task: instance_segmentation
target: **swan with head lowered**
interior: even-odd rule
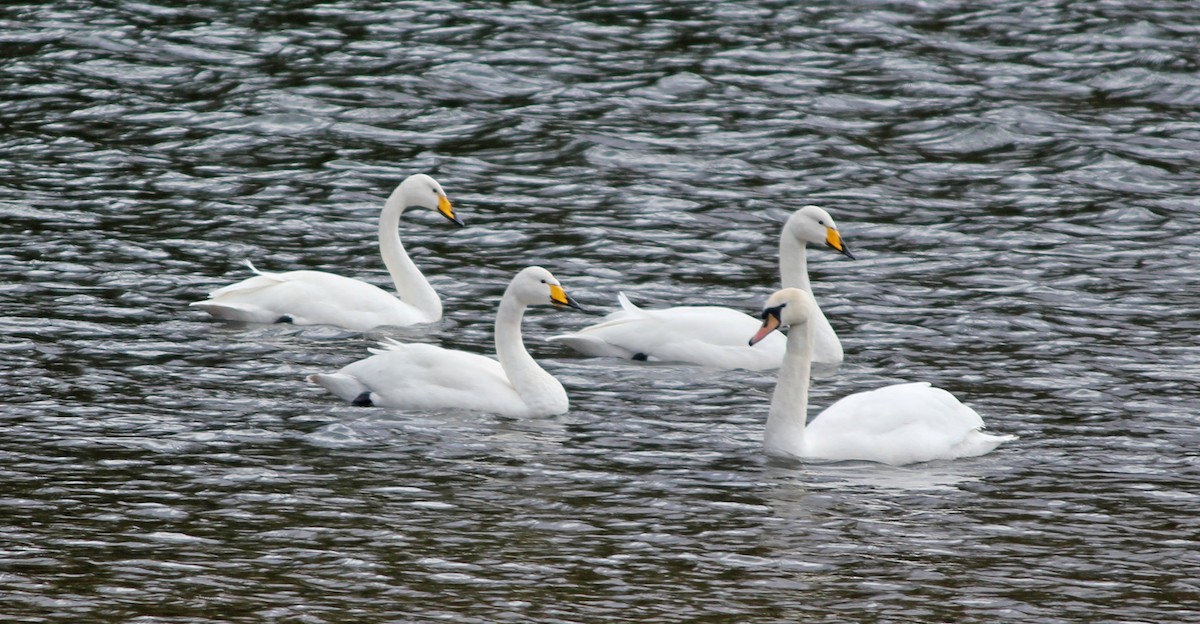
[[[767,370],[779,367],[785,350],[785,338],[773,335],[755,346],[747,346],[745,337],[759,326],[759,320],[735,309],[716,306],[682,306],[652,310],[638,308],[621,292],[618,299],[622,309],[610,314],[601,322],[574,333],[555,336],[548,340],[561,342],[586,355],[615,357],[634,360],[687,363],[723,369]],[[783,286],[803,289],[811,293],[811,286],[807,270],[806,245],[811,244],[827,246],[850,258],[855,258],[846,246],[832,217],[822,208],[810,205],[797,210],[785,223],[780,238],[780,272]],[[817,337],[814,360],[828,368],[836,368],[843,360],[843,351],[836,333],[818,308],[814,322]]]
[[[190,304],[206,311],[215,317],[228,320],[265,323],[288,322],[300,325],[331,325],[357,331],[364,331],[383,325],[402,326],[436,322],[442,318],[442,304],[436,292],[407,254],[399,236],[400,217],[407,208],[418,207],[435,210],[459,226],[464,224],[454,213],[450,202],[440,184],[427,174],[415,174],[405,179],[387,199],[380,216],[378,236],[381,254],[394,283],[399,298],[371,284],[327,272],[304,270],[276,273],[261,272],[249,265],[256,275],[241,282],[212,291],[208,299]]]
[[[487,412],[516,417],[533,417],[566,413],[570,404],[562,384],[538,365],[525,348],[521,333],[521,322],[527,306],[547,304],[580,308],[564,291],[557,279],[546,268],[530,267],[519,272],[509,284],[500,302],[495,322],[494,336],[497,359],[422,343],[401,343],[393,341],[371,351],[374,355],[350,364],[335,373],[310,375],[308,379],[354,405],[391,407],[418,410],[441,410],[454,409]]]
[[[757,343],[783,326],[791,326],[786,338],[786,352],[772,399],[765,431],[764,446],[768,454],[810,460],[861,460],[897,465],[983,455],[1017,436],[984,434],[984,422],[977,412],[960,402],[948,392],[924,382],[897,384],[844,397],[807,422],[808,396],[817,306],[810,294],[798,289],[784,289],[772,294],[763,309],[761,328],[750,339],[750,344]]]

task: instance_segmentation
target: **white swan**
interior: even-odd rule
[[[769,337],[755,346],[746,346],[745,337],[759,326],[758,320],[737,310],[715,306],[682,306],[656,310],[644,310],[631,303],[623,293],[619,293],[618,299],[622,309],[607,316],[602,322],[574,333],[555,336],[548,340],[561,342],[586,355],[615,357],[635,360],[689,363],[724,369],[737,368],[760,370],[778,368],[783,358],[786,342],[782,335]],[[807,270],[806,247],[809,243],[826,245],[853,259],[832,217],[824,209],[809,205],[797,210],[785,223],[780,238],[780,271],[782,286],[802,289],[812,294]],[[836,333],[818,308],[815,324],[817,340],[814,360],[835,369],[843,360],[843,351]]]
[[[401,326],[436,322],[442,317],[442,306],[438,295],[406,253],[398,233],[401,215],[408,207],[420,207],[435,210],[461,227],[464,223],[455,216],[451,204],[439,183],[426,174],[414,174],[405,179],[387,199],[380,216],[378,237],[381,253],[394,282],[399,298],[371,284],[326,272],[303,270],[280,273],[261,272],[248,263],[256,276],[212,292],[207,300],[190,303],[218,318],[229,320],[267,323],[286,322],[302,325],[327,324],[362,332],[383,325]]]
[[[579,308],[549,271],[540,267],[529,267],[519,272],[510,283],[501,299],[496,317],[494,335],[498,361],[484,356],[425,344],[391,342],[371,351],[374,355],[350,364],[335,373],[310,375],[307,380],[321,385],[343,399],[359,406],[381,406],[420,410],[460,409],[487,412],[516,417],[546,416],[566,412],[569,406],[568,397],[562,385],[537,364],[525,348],[521,333],[521,319],[529,305],[550,304]]]
[[[783,289],[771,295],[763,311],[761,327],[749,341],[753,345],[783,325],[790,325],[785,356],[771,403],[763,442],[768,454],[804,459],[827,460],[863,460],[895,465],[982,455],[1017,436],[983,434],[984,423],[979,414],[946,391],[924,382],[899,384],[850,395],[836,402],[806,424],[812,350],[813,319],[818,308],[810,294],[798,289]]]

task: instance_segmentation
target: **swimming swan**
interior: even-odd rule
[[[288,322],[300,325],[326,324],[362,332],[383,325],[402,326],[439,321],[442,315],[442,306],[438,295],[406,253],[398,233],[401,215],[408,207],[420,207],[435,210],[461,227],[464,223],[455,216],[451,204],[439,183],[426,174],[414,174],[405,179],[387,199],[380,216],[378,237],[381,253],[395,285],[399,298],[371,284],[327,272],[304,270],[276,273],[261,272],[248,263],[255,276],[212,292],[207,300],[190,303],[218,318],[229,320],[267,323]]]
[[[983,455],[1017,436],[983,434],[984,423],[979,414],[946,391],[924,382],[897,384],[846,396],[823,411],[806,424],[812,350],[813,318],[817,307],[811,295],[799,289],[783,289],[771,295],[763,310],[761,328],[750,340],[750,345],[758,342],[783,325],[791,325],[786,340],[786,353],[771,403],[763,443],[768,454],[815,460],[863,460],[895,465]]]
[[[618,299],[622,309],[609,315],[601,322],[572,334],[554,336],[548,340],[562,342],[585,355],[617,357],[626,359],[689,363],[724,369],[736,368],[763,370],[778,368],[783,358],[786,342],[782,335],[772,335],[755,347],[746,346],[745,337],[759,327],[759,320],[732,308],[713,306],[683,306],[654,310],[639,309],[622,293],[618,293]],[[780,273],[783,286],[802,289],[812,294],[807,270],[806,247],[808,243],[825,245],[853,259],[832,217],[824,209],[809,205],[797,210],[785,223],[780,238]],[[843,360],[843,351],[837,335],[819,308],[815,319],[817,341],[814,361],[835,369]]]
[[[459,409],[494,413],[515,417],[532,417],[566,413],[570,404],[562,384],[541,368],[526,350],[521,335],[521,321],[527,306],[546,304],[579,308],[549,271],[540,267],[529,267],[519,272],[510,283],[501,299],[496,317],[494,335],[498,361],[484,356],[420,343],[389,342],[380,349],[370,349],[374,355],[350,364],[335,373],[311,375],[307,378],[354,405],[392,407],[419,410]]]

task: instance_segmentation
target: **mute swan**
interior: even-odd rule
[[[495,323],[494,337],[498,360],[467,352],[446,349],[428,344],[391,342],[370,350],[374,355],[350,364],[335,373],[310,375],[307,379],[322,386],[343,399],[359,406],[380,406],[422,410],[459,409],[488,412],[515,417],[545,416],[567,412],[569,404],[565,389],[554,377],[541,368],[526,350],[521,335],[521,319],[529,305],[552,304],[581,309],[549,271],[537,266],[521,270],[509,284],[500,302]]]
[[[790,288],[778,291],[769,298],[762,313],[761,327],[750,339],[750,344],[755,344],[783,325],[791,326],[786,338],[786,352],[770,407],[764,439],[766,453],[796,458],[837,461],[842,460],[864,460],[896,465],[982,455],[1017,436],[983,434],[984,423],[979,414],[946,391],[924,382],[897,384],[846,396],[823,411],[806,424],[815,313],[818,309],[811,295],[799,289]]]
[[[656,310],[644,310],[631,303],[623,293],[618,293],[618,300],[622,309],[610,314],[601,322],[574,333],[555,336],[548,340],[562,342],[585,355],[615,357],[634,360],[690,363],[722,369],[739,368],[754,370],[766,370],[780,367],[787,342],[782,335],[769,337],[757,346],[746,346],[745,337],[760,325],[757,319],[734,309],[715,306],[682,306]],[[809,205],[797,210],[785,223],[780,236],[780,272],[783,286],[803,289],[811,293],[806,257],[806,244],[824,244],[853,259],[832,217],[824,209]],[[816,313],[817,339],[815,361],[834,369],[843,361],[843,351],[836,334],[819,308]]]
[[[442,317],[442,306],[438,295],[406,253],[398,233],[401,215],[408,207],[420,207],[435,210],[461,227],[464,223],[455,216],[451,204],[439,183],[426,174],[413,174],[400,183],[387,200],[380,215],[378,238],[383,259],[392,277],[399,298],[371,284],[327,272],[304,270],[276,273],[260,272],[247,262],[256,276],[212,292],[207,300],[190,303],[221,319],[264,323],[289,322],[300,325],[326,324],[362,332],[383,325],[401,326],[436,322]]]

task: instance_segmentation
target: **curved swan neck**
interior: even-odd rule
[[[380,217],[378,236],[381,254],[401,300],[423,312],[433,321],[440,320],[442,313],[442,305],[436,292],[407,254],[399,235],[400,218],[407,207],[404,201],[401,189],[397,188],[387,200]]]
[[[785,227],[780,240],[780,271],[782,288],[799,288],[812,294],[807,268],[806,249],[806,244],[788,233]]]
[[[768,451],[775,451],[794,456],[805,456],[804,443],[813,348],[812,322],[791,326],[788,333],[786,351],[770,406],[764,441]]]
[[[510,382],[520,395],[527,400],[540,392],[540,387],[550,375],[541,368],[525,348],[521,331],[521,322],[527,306],[521,303],[507,291],[500,303],[495,322],[494,335],[497,357]]]

